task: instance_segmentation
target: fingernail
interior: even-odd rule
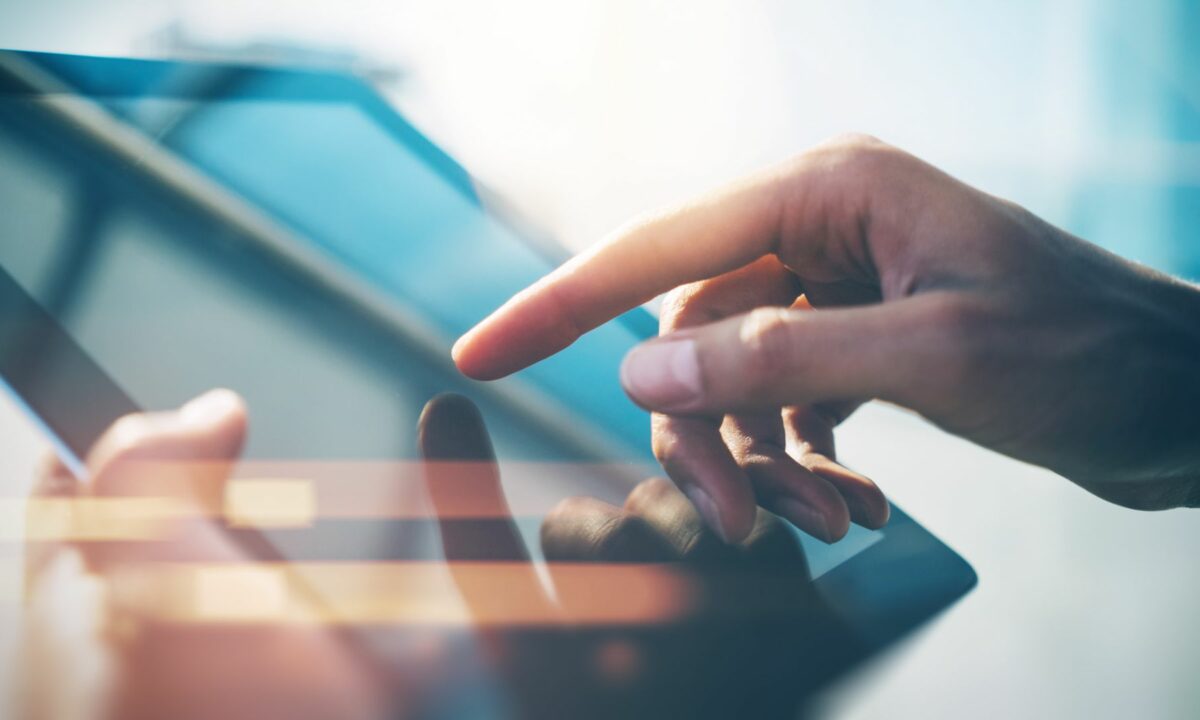
[[[702,398],[703,389],[695,340],[677,340],[649,341],[634,348],[625,358],[621,367],[622,384],[632,397],[640,403],[658,410],[686,410],[697,405]]]
[[[697,485],[688,485],[683,489],[686,495],[699,512],[711,530],[717,533],[723,541],[729,542],[721,521],[719,508],[708,493],[702,488]]]
[[[185,403],[180,409],[180,415],[185,422],[199,424],[211,422],[222,418],[239,406],[241,402],[239,397],[230,390],[222,389],[215,389],[207,392]]]

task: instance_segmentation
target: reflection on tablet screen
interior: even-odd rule
[[[0,236],[24,238],[0,247],[0,261],[141,407],[170,407],[212,386],[232,387],[245,396],[253,414],[248,456],[265,458],[414,458],[412,428],[426,399],[451,390],[476,398],[488,418],[500,460],[597,460],[636,465],[625,477],[658,475],[648,449],[648,417],[620,391],[616,369],[624,353],[652,329],[652,321],[639,310],[588,335],[564,352],[517,375],[503,397],[456,374],[446,352],[451,341],[492,308],[551,268],[551,260],[488,209],[466,176],[392,112],[357,95],[330,97],[311,92],[307,75],[231,72],[228,76],[139,96],[102,95],[94,99],[117,123],[136,129],[144,152],[190,167],[285,228],[289,236],[405,312],[409,327],[386,329],[246,237],[137,169],[111,159],[112,150],[77,130],[54,126],[43,98],[11,96],[0,99],[0,196],[8,207],[0,215]],[[880,539],[881,533],[857,529],[832,548],[803,535],[813,574],[822,574]],[[578,473],[537,487],[551,495],[586,491],[619,499],[629,486]],[[521,525],[532,548],[536,523]]]
[[[185,589],[186,604],[162,603],[155,610],[182,624],[293,620],[293,599],[317,597],[310,619],[348,628],[397,676],[428,677],[430,628],[452,671],[421,690],[433,700],[421,717],[569,716],[664,717],[791,716],[798,699],[942,609],[975,582],[970,567],[897,508],[885,532],[854,528],[842,542],[827,546],[768,516],[754,546],[733,550],[706,537],[692,507],[664,481],[650,451],[648,416],[625,397],[618,383],[618,363],[631,346],[655,332],[655,320],[640,308],[598,329],[558,355],[499,383],[475,383],[458,374],[448,357],[452,339],[561,259],[557,250],[517,229],[467,174],[357,79],[321,73],[0,52],[0,301],[0,373],[13,392],[78,456],[119,412],[172,407],[214,386],[236,389],[250,408],[249,438],[218,513],[231,537],[264,551],[242,566],[185,562],[143,579]],[[431,409],[456,405],[484,425],[499,464],[431,450]],[[672,555],[636,522],[641,543],[586,543],[610,512],[650,511],[687,552]],[[93,516],[90,532],[153,537],[154,526]],[[87,381],[108,390],[88,397],[119,400],[74,413],[73,392]],[[500,645],[511,650],[510,662],[489,666],[489,652]],[[463,422],[442,423],[451,444],[464,438]],[[150,472],[157,493],[170,472]]]

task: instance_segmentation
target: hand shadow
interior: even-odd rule
[[[419,423],[419,449],[449,571],[477,628],[490,668],[510,694],[519,718],[661,717],[796,717],[805,699],[854,648],[853,636],[815,590],[799,540],[786,523],[760,509],[753,532],[745,541],[731,547],[709,532],[687,498],[667,480],[653,477],[636,486],[621,508],[591,497],[567,498],[544,518],[539,536],[552,588],[544,588],[505,499],[498,465],[482,416],[470,399],[444,394],[427,403]],[[684,601],[663,605],[671,610],[650,620],[622,622],[620,612],[597,613],[597,606],[620,604],[625,596],[678,593],[684,587]],[[492,517],[463,519],[456,511],[465,502],[494,510]],[[505,572],[485,572],[487,562],[504,566]]]

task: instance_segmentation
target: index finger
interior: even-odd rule
[[[480,623],[490,622],[516,611],[541,619],[555,618],[556,610],[543,590],[535,568],[531,562],[504,495],[497,463],[490,438],[480,410],[465,396],[443,393],[428,402],[420,417],[418,438],[429,495],[437,515],[446,568],[473,621]],[[457,519],[451,516],[453,508],[462,505],[464,490],[478,496],[477,500],[495,514],[488,518]],[[488,571],[480,562],[492,562],[502,575]]]
[[[453,357],[461,373],[482,380],[501,378],[566,348],[583,334],[677,286],[712,277],[743,266],[773,251],[777,243],[784,207],[781,171],[764,172],[694,203],[624,227],[592,249],[578,255],[521,292],[460,338],[453,348]]]
[[[479,409],[466,396],[444,393],[427,402],[419,420],[418,439],[429,496],[436,514],[446,561],[498,560],[529,562],[528,555],[504,495],[497,462],[488,432]],[[489,517],[463,519],[455,516],[454,509],[463,505],[466,492],[474,502],[492,513]]]

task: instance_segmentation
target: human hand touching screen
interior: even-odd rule
[[[889,505],[875,483],[836,462],[832,429],[864,401],[879,398],[917,411],[940,427],[1004,454],[1047,467],[1111,502],[1147,510],[1200,503],[1200,290],[1124,260],[1066,233],[1008,202],[971,188],[912,156],[871,138],[853,136],[832,141],[693,203],[631,224],[521,292],[460,339],[453,354],[460,371],[479,380],[503,377],[564,348],[584,333],[666,291],[659,337],[631,350],[621,368],[623,386],[635,401],[652,412],[653,449],[669,475],[723,538],[736,542],[750,533],[759,504],[817,537],[837,541],[852,521],[873,529],[886,523]]]

